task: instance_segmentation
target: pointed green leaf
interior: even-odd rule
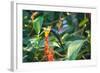
[[[84,40],[77,40],[73,41],[69,46],[68,49],[67,58],[70,60],[75,60],[76,59],[79,52],[84,42]]]
[[[81,27],[85,25],[89,20],[90,19],[86,18],[84,19],[79,23],[79,27]]]
[[[41,16],[37,17],[34,21],[33,19],[33,28],[37,34],[39,34],[43,23],[43,16]]]

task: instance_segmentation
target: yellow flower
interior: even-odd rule
[[[48,37],[49,34],[51,29],[51,26],[46,27],[48,28],[43,28],[45,33],[45,37]]]

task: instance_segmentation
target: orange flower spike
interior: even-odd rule
[[[54,59],[52,54],[50,52],[47,57],[48,59],[48,61],[53,61]]]
[[[45,38],[45,45],[44,52],[46,56],[48,61],[53,61],[54,60],[53,49],[49,48],[48,39],[49,34],[51,29],[51,26],[47,27],[49,28],[44,28]]]
[[[42,28],[44,29],[45,37],[45,49],[44,50],[46,55],[46,51],[47,51],[49,47],[48,42],[48,36],[50,32],[51,28],[49,25],[48,28]]]
[[[53,49],[50,48],[47,56],[48,60],[49,61],[53,61],[54,59]]]

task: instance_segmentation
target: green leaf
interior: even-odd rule
[[[51,31],[53,34],[57,39],[60,44],[60,46],[64,49],[60,36],[55,29],[52,29]]]
[[[39,38],[35,37],[36,38],[30,39],[31,44],[33,44],[33,47],[38,49],[39,47]]]
[[[52,42],[48,45],[50,46],[54,47],[52,46],[56,47],[60,47],[57,42]]]
[[[85,25],[89,20],[90,19],[86,18],[84,19],[79,23],[79,27],[81,27]]]
[[[65,40],[66,36],[67,38],[69,34],[67,33],[65,33],[62,37],[62,38],[60,39]]]
[[[28,45],[30,43],[29,38],[30,37],[25,37],[23,40],[23,45]]]
[[[37,17],[34,21],[33,19],[33,28],[37,34],[39,34],[43,23],[43,16],[41,16]]]
[[[67,58],[70,60],[75,60],[76,59],[79,52],[84,42],[84,40],[77,40],[73,41],[69,46],[68,49]]]

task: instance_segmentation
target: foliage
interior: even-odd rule
[[[91,14],[89,13],[83,13],[65,12],[47,11],[37,11],[27,10],[23,10],[23,50],[22,48],[23,54],[23,62],[34,62],[51,61],[57,61],[74,60],[80,60],[91,59],[91,19],[90,21]]]

